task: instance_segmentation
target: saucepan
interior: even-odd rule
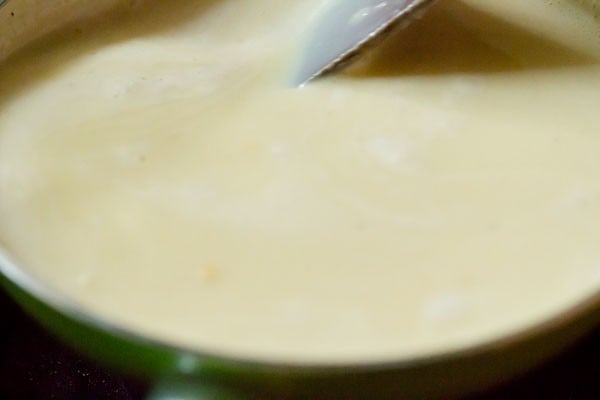
[[[496,341],[422,357],[368,364],[351,364],[330,365],[268,362],[225,356],[209,349],[198,350],[159,341],[88,313],[30,274],[24,266],[18,264],[3,246],[0,235],[0,283],[23,308],[59,337],[98,360],[121,370],[150,377],[160,383],[153,396],[159,398],[300,398],[321,399],[344,398],[448,398],[475,392],[515,377],[563,350],[594,328],[600,321],[600,289],[579,304],[535,326]],[[0,61],[32,40],[71,21],[100,13],[114,5],[119,0],[59,0],[0,0]]]

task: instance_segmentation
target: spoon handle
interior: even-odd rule
[[[378,44],[386,35],[395,29],[404,27],[423,14],[422,13],[437,0],[336,0],[324,13],[318,20],[309,37],[307,48],[303,54],[299,67],[294,77],[294,85],[302,86],[314,79],[325,74],[341,69],[353,61],[369,47]]]

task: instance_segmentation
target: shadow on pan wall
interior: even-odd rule
[[[368,56],[343,74],[346,78],[359,79],[426,75],[471,74],[485,74],[553,69],[587,65],[599,62],[596,57],[568,47],[476,8],[460,0],[448,0],[439,3],[422,19],[394,35]],[[80,57],[103,47],[141,37],[156,35],[185,25],[225,0],[171,0],[167,2],[156,0],[143,0],[142,5],[133,10],[125,8],[111,11],[113,18],[97,17],[91,20],[75,23],[57,33],[47,36],[13,55],[7,65],[0,65],[1,88],[0,109],[23,91],[41,81],[66,68]],[[600,14],[600,0],[567,0],[575,6],[582,8],[587,12]],[[69,37],[69,41],[59,40],[64,37]],[[119,24],[119,33],[113,28]]]
[[[598,62],[596,57],[568,47],[474,7],[461,0],[446,0],[437,4],[425,17],[389,38],[366,58],[344,73],[347,78],[360,79],[422,75],[483,74],[553,69],[586,65]],[[184,25],[226,0],[171,0],[167,2],[156,0],[142,0],[141,5],[132,10],[125,8],[111,11],[113,18],[98,17],[71,25],[60,32],[45,37],[12,56],[8,66],[0,65],[1,86],[0,109],[23,90],[51,77],[54,73],[66,68],[82,55],[103,47],[133,39],[160,34]],[[595,15],[600,15],[600,0],[564,0],[573,5]],[[31,53],[35,53],[36,62],[31,62]],[[67,35],[70,41],[59,40]],[[119,24],[119,32],[115,31],[114,26]],[[600,36],[600,20],[597,31]]]
[[[45,36],[8,57],[7,63],[0,63],[0,110],[29,88],[48,79],[67,68],[83,56],[94,52],[104,47],[139,38],[157,35],[182,26],[209,11],[224,0],[142,0],[136,2],[135,9],[124,5],[92,18],[70,24],[57,32]],[[2,7],[1,12],[9,12],[12,7]]]
[[[430,12],[407,28],[390,37],[378,48],[373,50],[370,55],[348,70],[345,74],[347,78],[360,79],[424,75],[473,74],[487,74],[556,69],[588,65],[600,61],[594,56],[565,46],[548,38],[460,1],[451,0],[438,3]],[[576,3],[590,7],[594,2],[580,0]],[[600,36],[600,22],[597,32]]]

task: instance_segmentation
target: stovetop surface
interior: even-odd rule
[[[0,333],[0,399],[11,400],[143,400],[151,387],[151,383],[104,368],[59,342],[22,312],[4,293],[0,290],[0,314],[2,318]],[[585,340],[557,359],[523,378],[497,389],[467,400],[600,400],[600,328]]]

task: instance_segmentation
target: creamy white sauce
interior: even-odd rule
[[[133,8],[125,6],[96,21],[81,23],[11,57],[0,69],[0,239],[9,253],[27,270],[94,314],[166,341],[235,355],[300,362],[365,362],[431,354],[486,342],[543,321],[598,291],[600,284],[600,26],[593,13],[593,1],[442,1],[424,18],[389,40],[369,58],[343,74],[316,82],[299,91],[286,85],[306,26],[322,1],[262,0],[146,1]]]

